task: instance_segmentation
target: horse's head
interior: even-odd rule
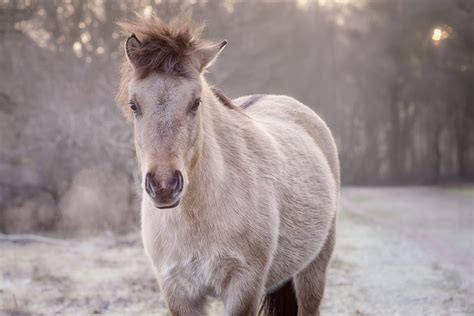
[[[134,23],[123,23],[122,27],[131,34],[125,44],[126,61],[122,79],[122,86],[119,93],[119,100],[123,103],[125,115],[133,121],[136,152],[141,171],[143,189],[157,208],[172,208],[178,205],[186,190],[189,172],[192,168],[198,154],[197,148],[202,136],[202,104],[206,102],[206,96],[202,95],[202,72],[214,59],[226,43],[214,44],[199,40],[199,30],[194,29],[187,23],[173,22],[167,25],[153,17]]]

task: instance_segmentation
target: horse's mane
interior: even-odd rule
[[[214,87],[211,88],[211,89],[213,93],[220,102],[223,105],[229,108],[234,110],[239,109],[239,106],[238,106],[229,98],[225,95],[224,96],[223,92],[218,89]]]
[[[129,36],[133,33],[139,40],[142,45],[133,49],[134,63],[135,71],[139,78],[144,78],[153,72],[162,72],[167,74],[176,73],[174,74],[186,75],[190,69],[187,70],[188,62],[193,52],[201,48],[212,45],[212,43],[201,38],[202,31],[204,27],[203,25],[193,25],[189,18],[175,18],[167,23],[154,15],[148,17],[138,16],[135,21],[123,21],[118,23],[124,32]]]

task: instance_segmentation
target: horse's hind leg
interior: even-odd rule
[[[324,292],[326,275],[326,270],[335,245],[335,220],[334,220],[324,245],[317,257],[304,269],[297,274],[294,278],[295,288],[298,304],[298,316],[310,316],[319,315],[319,309]]]

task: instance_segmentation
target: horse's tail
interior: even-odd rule
[[[292,279],[290,279],[280,287],[274,291],[270,293],[266,294],[261,305],[259,315],[272,316],[296,316],[298,311],[297,300]]]

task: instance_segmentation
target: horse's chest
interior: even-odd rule
[[[195,257],[183,259],[165,260],[159,269],[159,277],[161,285],[170,293],[180,293],[182,296],[184,292],[188,297],[195,297],[204,295],[217,296],[221,296],[227,284],[237,271],[241,269],[243,265],[243,261],[234,256],[215,256],[211,257]]]

